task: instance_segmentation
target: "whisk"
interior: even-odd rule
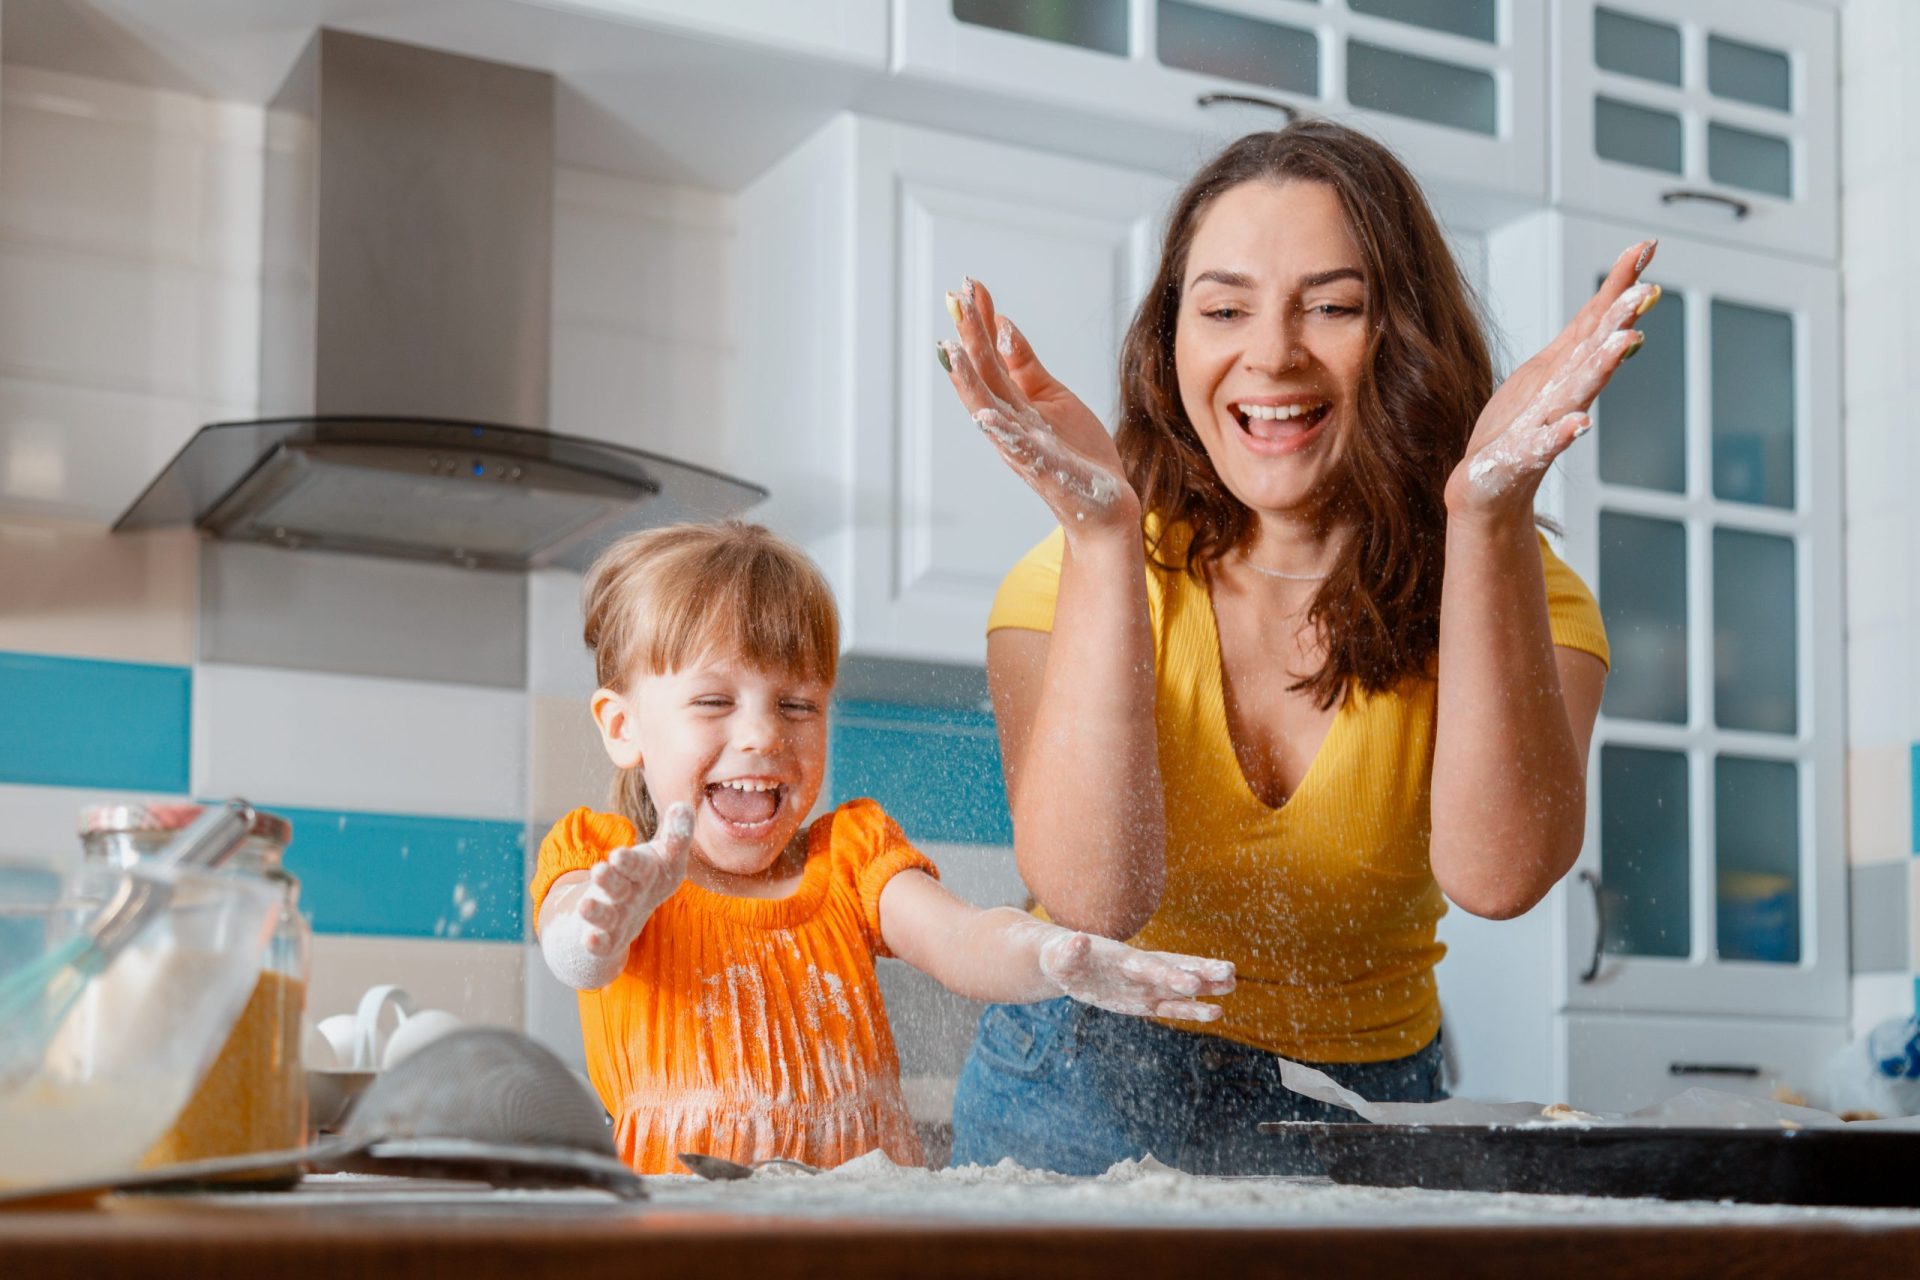
[[[123,872],[110,898],[74,937],[52,948],[20,970],[0,979],[0,1087],[15,1085],[39,1067],[52,1040],[93,977],[101,973],[167,907],[174,894],[176,870],[219,866],[245,839],[255,823],[255,811],[242,800],[209,807],[150,860]]]

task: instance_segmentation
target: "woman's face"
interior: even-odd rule
[[[1309,181],[1243,183],[1216,197],[1198,223],[1187,258],[1175,339],[1175,361],[1182,405],[1222,482],[1235,497],[1258,513],[1301,511],[1330,469],[1333,443],[1351,422],[1369,332],[1367,288],[1360,255],[1333,188]]]

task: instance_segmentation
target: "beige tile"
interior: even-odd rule
[[[584,698],[538,697],[531,698],[529,742],[530,768],[529,814],[538,837],[552,821],[580,805],[605,809],[614,771],[606,755]]]
[[[361,995],[371,986],[392,982],[406,988],[417,1008],[442,1008],[469,1022],[520,1028],[523,1024],[524,947],[518,942],[485,943],[355,935],[322,934],[314,939],[308,1008],[313,1020],[354,1010]]]
[[[1858,864],[1912,857],[1912,831],[1909,748],[1903,745],[1855,748],[1847,756],[1848,796],[1848,826],[1847,845],[1849,862]]]
[[[0,649],[155,663],[186,664],[193,662],[197,537],[190,529],[113,536],[101,525],[43,517],[0,514]]]

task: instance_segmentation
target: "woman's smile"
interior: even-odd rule
[[[1332,416],[1332,402],[1322,396],[1248,396],[1229,403],[1229,413],[1238,426],[1240,443],[1251,452],[1265,456],[1283,456],[1306,449],[1317,439]]]

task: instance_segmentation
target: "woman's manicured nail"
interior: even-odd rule
[[[1661,286],[1652,285],[1648,294],[1637,307],[1635,312],[1635,316],[1643,316],[1657,304],[1662,294]]]
[[[950,291],[945,294],[945,304],[951,318],[957,327],[962,321],[962,310],[961,301],[958,295]]]
[[[944,343],[936,342],[936,350],[937,358],[943,370],[951,373],[952,369],[951,361]]]
[[[975,302],[975,290],[976,282],[971,276],[964,276],[964,296],[970,306]]]
[[[1638,354],[1645,344],[1645,339],[1642,337],[1635,340],[1623,353],[1620,358],[1622,363]]]
[[[1658,244],[1658,239],[1654,238],[1645,242],[1636,261],[1635,268],[1636,275],[1643,271],[1653,256]]]

